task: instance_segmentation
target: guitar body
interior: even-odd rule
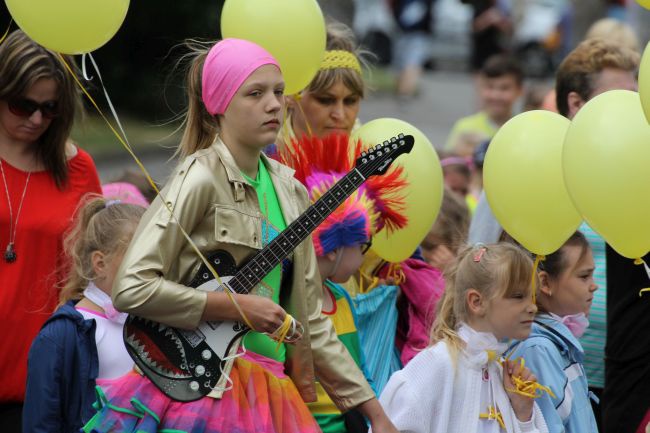
[[[223,359],[229,352],[232,346],[249,328],[238,322],[222,321],[202,322],[196,330],[186,330],[169,327],[153,321],[130,315],[124,325],[124,339],[127,350],[136,364],[142,371],[161,391],[175,400],[185,402],[197,400],[211,392],[220,379]],[[230,254],[224,251],[217,251],[207,257],[221,278],[223,283],[227,283],[237,270],[234,260]],[[206,266],[203,264],[189,286],[205,291],[223,291]]]

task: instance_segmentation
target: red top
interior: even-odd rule
[[[67,186],[62,190],[58,189],[52,177],[47,171],[33,172],[30,177],[18,223],[14,246],[17,257],[14,263],[7,263],[3,257],[9,240],[10,221],[5,188],[0,177],[0,403],[23,402],[25,390],[28,352],[32,342],[45,321],[53,312],[58,301],[59,290],[57,283],[63,281],[65,268],[62,264],[63,254],[63,235],[70,225],[77,206],[84,194],[91,192],[102,194],[97,172],[91,157],[79,148],[77,155],[69,160],[69,174]],[[12,166],[2,159],[2,164],[12,205],[14,222],[28,174]]]

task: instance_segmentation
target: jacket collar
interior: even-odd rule
[[[229,183],[238,183],[249,184],[242,175],[240,170],[235,161],[231,153],[219,136],[217,138],[211,147],[216,152],[226,171]],[[294,170],[269,158],[262,152],[261,155],[262,161],[265,165],[271,176],[275,176],[286,179],[292,179],[294,172]]]
[[[86,320],[81,313],[80,313],[75,309],[75,305],[79,301],[71,300],[65,304],[58,308],[48,320],[44,323],[43,328],[49,323],[58,320],[70,320],[76,323],[78,326],[86,331],[90,330],[94,325],[94,320]]]
[[[550,316],[542,313],[537,316],[533,325],[534,329],[538,335],[544,336],[552,341],[575,362],[581,362],[584,358],[584,351],[579,341],[570,331],[567,327]]]

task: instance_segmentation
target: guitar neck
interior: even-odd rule
[[[239,293],[246,294],[259,283],[274,268],[279,264],[333,212],[364,182],[365,178],[359,170],[355,168],[342,178],[328,191],[285,229],[275,239],[259,252],[245,265],[237,273],[228,283],[231,289]]]

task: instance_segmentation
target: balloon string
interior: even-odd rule
[[[541,261],[545,260],[545,256],[537,254],[534,263],[531,280],[532,294],[532,300],[533,304],[536,304],[536,282],[537,272],[539,265],[540,261]]]
[[[6,30],[0,39],[0,45],[5,40],[9,33],[11,26],[13,22],[13,19],[10,19],[9,23]]]
[[[634,260],[634,264],[637,265],[643,265],[646,272],[650,280],[650,268],[645,261],[641,258],[638,258]],[[644,288],[639,291],[639,297],[644,296],[642,295],[646,292],[650,292],[650,288]]]
[[[228,286],[223,284],[218,274],[209,261],[204,256],[181,225],[173,211],[171,203],[166,200],[153,180],[143,164],[133,151],[131,147],[125,140],[116,130],[100,108],[94,99],[88,92],[70,66],[64,56],[59,53],[59,56],[66,68],[82,91],[111,130],[118,140],[131,156],[145,176],[147,180],[168,210],[172,218],[177,224],[183,235],[191,247],[210,271],[220,286],[224,287],[224,291],[236,308],[248,327],[253,330],[255,329],[243,311],[238,304],[232,293],[232,289]]]
[[[536,381],[530,380],[523,380],[521,377],[513,375],[510,377],[515,389],[510,389],[506,388],[506,391],[512,392],[533,399],[540,398],[544,392],[554,398],[556,397],[549,387],[540,384]],[[519,362],[522,371],[525,365],[525,361],[524,358],[519,358],[513,362]],[[508,374],[504,369],[503,374]]]

